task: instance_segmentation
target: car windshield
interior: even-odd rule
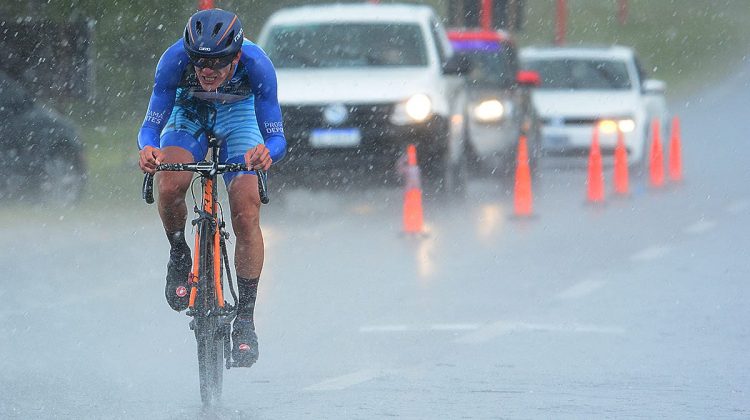
[[[427,56],[420,27],[416,24],[323,23],[275,27],[272,31],[265,49],[276,68],[311,68],[352,67],[384,67],[427,66]]]
[[[469,82],[472,86],[481,87],[490,85],[495,86],[507,86],[513,83],[514,79],[514,75],[512,70],[510,54],[507,50],[487,51],[472,50],[462,52],[472,61],[472,69],[467,78]]]
[[[541,85],[538,89],[559,90],[577,89],[584,90],[626,90],[631,88],[631,83],[626,64],[620,61],[601,59],[530,59],[525,62],[526,67],[539,73],[541,78]]]

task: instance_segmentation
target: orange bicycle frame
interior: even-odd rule
[[[224,308],[224,300],[222,287],[221,268],[220,228],[216,214],[216,210],[214,188],[214,179],[205,179],[203,191],[203,211],[207,214],[211,214],[214,225],[214,237],[212,242],[213,250],[213,275],[215,295],[218,307]],[[189,304],[190,308],[194,307],[195,300],[197,296],[197,288],[199,277],[200,245],[200,230],[197,230],[195,237],[195,247],[193,265],[190,281],[191,285]]]

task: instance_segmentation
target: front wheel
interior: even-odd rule
[[[203,404],[209,405],[220,399],[222,391],[223,379],[224,340],[218,325],[218,321],[216,317],[211,316],[203,319],[196,318],[195,331],[197,346],[199,370],[200,392]]]
[[[215,307],[215,291],[213,287],[213,248],[212,244],[214,236],[210,224],[202,219],[198,228],[200,240],[199,275],[199,291],[196,303],[196,308],[199,314],[194,319],[194,329],[197,346],[199,372],[200,392],[202,401],[206,406],[220,399],[223,384],[224,330],[220,325],[219,318],[214,314],[207,313],[207,309]]]

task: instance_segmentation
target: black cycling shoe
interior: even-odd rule
[[[189,294],[188,281],[192,265],[191,258],[188,252],[180,256],[176,256],[170,253],[170,261],[168,261],[165,291],[166,300],[172,309],[176,311],[181,311],[187,309],[189,302]]]
[[[253,320],[247,317],[239,316],[234,320],[233,326],[232,339],[233,347],[231,352],[237,367],[250,367],[256,362],[259,356],[257,335],[256,334]]]

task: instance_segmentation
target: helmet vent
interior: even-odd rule
[[[231,31],[229,34],[229,35],[225,44],[226,47],[228,47],[232,44],[235,32],[236,31]]]
[[[202,22],[198,21],[197,23],[196,21],[196,31],[198,35],[201,35],[202,33]]]
[[[216,36],[222,27],[223,26],[223,22],[220,22],[216,24],[213,31],[212,36]]]

